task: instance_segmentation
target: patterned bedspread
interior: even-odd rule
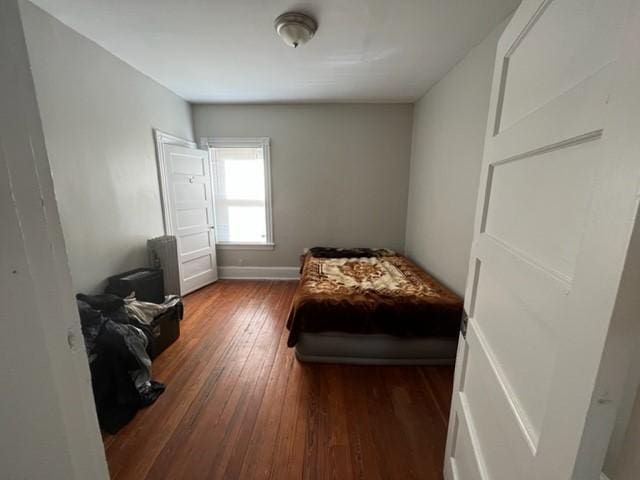
[[[303,259],[300,284],[294,297],[287,325],[290,331],[288,346],[295,346],[300,332],[313,332],[334,331],[349,333],[383,333],[398,336],[457,336],[462,310],[462,300],[456,295],[406,258],[388,250],[375,250],[361,256],[351,257],[338,250],[332,256],[331,249],[313,249]]]

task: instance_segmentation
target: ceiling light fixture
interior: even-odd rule
[[[291,12],[287,12],[276,18],[274,25],[277,33],[287,45],[295,48],[308,42],[314,35],[317,29],[317,22],[309,16],[301,13]]]

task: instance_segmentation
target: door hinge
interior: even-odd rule
[[[460,331],[464,339],[465,338],[466,339],[467,328],[468,322],[468,315],[466,311],[467,310],[463,310],[462,315],[460,327]]]

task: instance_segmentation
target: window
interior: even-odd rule
[[[221,139],[211,138],[204,140],[210,151],[212,163],[212,176],[215,206],[214,212],[217,244],[224,248],[273,248],[271,217],[269,138],[252,139],[238,138]]]

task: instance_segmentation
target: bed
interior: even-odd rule
[[[405,257],[387,249],[339,249],[315,247],[302,257],[301,276],[299,285],[294,297],[287,323],[289,331],[288,346],[294,347],[298,360],[309,362],[364,364],[452,364],[455,357],[460,321],[462,313],[462,299]]]

